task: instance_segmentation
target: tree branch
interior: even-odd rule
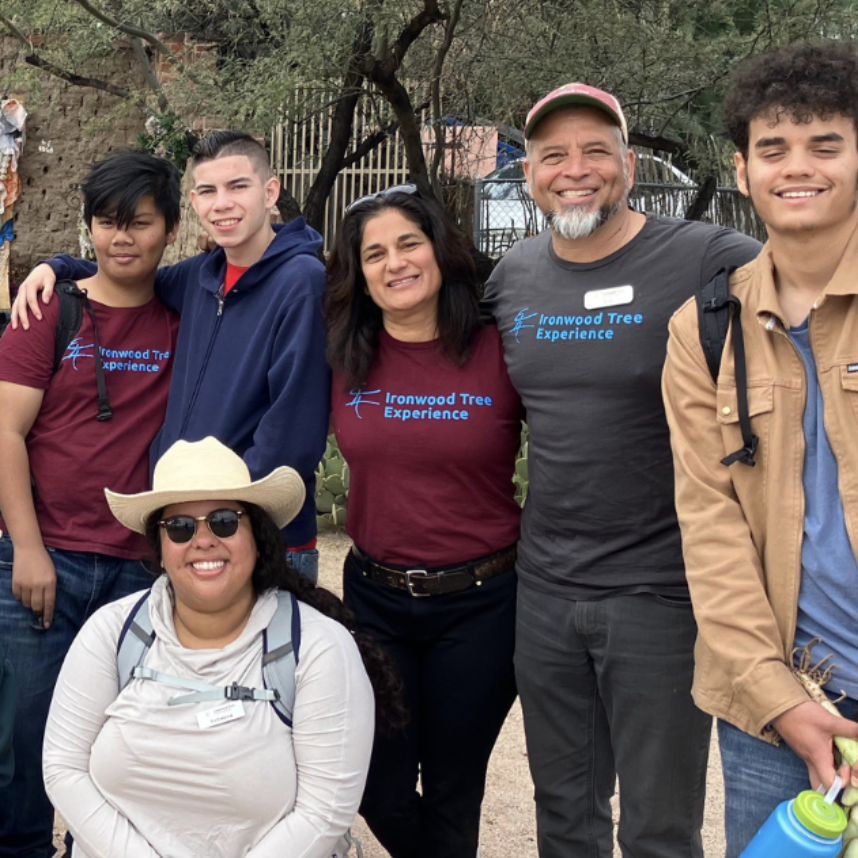
[[[463,0],[455,0],[454,8],[446,24],[444,38],[434,57],[430,88],[435,136],[435,149],[430,167],[430,181],[437,198],[441,198],[439,174],[446,144],[445,129],[441,124],[441,78],[444,62],[452,44],[455,30],[459,22]]]
[[[32,50],[32,44],[26,35],[8,18],[0,12],[0,20],[7,28],[11,34]]]
[[[56,77],[73,85],[92,88],[109,93],[124,100],[132,100],[139,109],[148,115],[155,115],[154,111],[142,100],[135,98],[135,94],[130,90],[98,79],[81,76],[60,67],[49,61],[42,58],[33,52],[24,57],[24,61],[28,64],[41,69]],[[10,20],[0,12],[0,20],[7,28],[12,35],[33,51],[32,44],[26,35]]]
[[[389,77],[398,71],[409,48],[420,36],[427,27],[435,23],[449,18],[449,13],[443,11],[438,7],[437,0],[424,0],[424,8],[408,22],[402,30],[384,62],[384,74]]]
[[[140,39],[134,36],[131,40],[132,47],[143,72],[146,82],[156,95],[159,109],[163,115],[169,111],[169,103],[165,93],[161,84],[157,77]]]
[[[360,143],[353,152],[344,158],[339,166],[341,171],[356,163],[380,145],[386,139],[393,135],[401,125],[398,119],[394,119],[383,128],[375,132]],[[429,102],[425,102],[413,108],[418,114],[429,106]]]
[[[101,22],[130,36],[145,40],[166,57],[168,61],[195,83],[199,83],[198,79],[179,58],[170,49],[167,45],[153,34],[132,25],[124,24],[112,18],[92,5],[88,0],[74,0],[84,9]]]

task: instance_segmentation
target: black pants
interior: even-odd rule
[[[516,694],[513,664],[515,624],[516,577],[513,569],[463,591],[447,595],[417,598],[363,576],[358,562],[349,553],[344,568],[344,601],[356,614],[360,628],[374,636],[395,660],[402,674],[411,721],[402,731],[376,734],[366,789],[360,810],[373,833],[393,858],[475,858],[478,845],[480,813],[489,756]],[[416,790],[419,774],[422,794]]]
[[[703,858],[701,835],[711,718],[696,708],[690,695],[696,627],[690,600],[649,594],[619,595],[596,601],[571,601],[540,592],[521,584],[518,594],[518,619],[515,663],[522,704],[529,761],[535,786],[539,858],[610,858],[613,854],[613,827],[609,802],[618,776],[620,785],[620,818],[618,839],[623,858]]]

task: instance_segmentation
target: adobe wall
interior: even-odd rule
[[[80,203],[78,186],[87,164],[104,157],[116,149],[132,145],[143,128],[144,116],[137,111],[111,121],[109,130],[93,135],[91,128],[94,120],[105,117],[122,101],[115,96],[90,88],[70,85],[40,70],[40,93],[31,93],[25,86],[8,93],[19,98],[27,109],[26,142],[19,165],[22,184],[21,196],[15,206],[17,239],[11,244],[11,281],[16,284],[36,262],[57,252],[79,253],[77,228]],[[141,84],[139,74],[131,49],[122,49],[94,62],[84,72],[90,76],[125,86]],[[0,92],[6,92],[6,80],[17,62],[24,62],[20,41],[9,36],[0,36]],[[48,144],[53,151],[39,151],[43,141]]]

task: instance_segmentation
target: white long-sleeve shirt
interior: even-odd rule
[[[60,674],[49,715],[44,748],[44,770],[47,792],[75,838],[74,858],[337,858],[346,852],[345,832],[354,819],[366,779],[374,727],[374,705],[371,687],[354,641],[344,627],[301,602],[301,636],[292,731],[279,719],[269,702],[244,701],[244,717],[203,729],[196,715],[223,702],[204,702],[168,706],[168,700],[188,691],[157,681],[135,679],[117,696],[117,645],[122,626],[139,593],[102,608],[87,622],[71,647]],[[178,643],[172,619],[172,599],[165,575],[153,587],[149,605],[156,638],[144,664],[160,672],[219,685],[234,683],[262,689],[262,636],[277,606],[273,591],[259,597],[242,635],[222,649],[190,650]]]

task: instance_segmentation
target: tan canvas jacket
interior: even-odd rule
[[[676,467],[676,498],[689,586],[699,627],[693,695],[698,707],[754,735],[772,739],[768,726],[777,715],[809,699],[789,670],[797,614],[804,518],[803,469],[805,446],[802,421],[806,398],[805,367],[786,332],[773,279],[771,254],[767,244],[758,258],[733,274],[729,289],[741,300],[752,430],[760,438],[755,468],[739,462],[727,467],[719,461],[742,446],[738,417],[732,339],[728,335],[717,386],[713,382],[700,345],[696,301],[689,301],[672,317],[663,387]],[[810,314],[809,329],[824,405],[825,428],[837,462],[846,524],[853,549],[858,545],[858,236],[854,233],[838,269]]]

